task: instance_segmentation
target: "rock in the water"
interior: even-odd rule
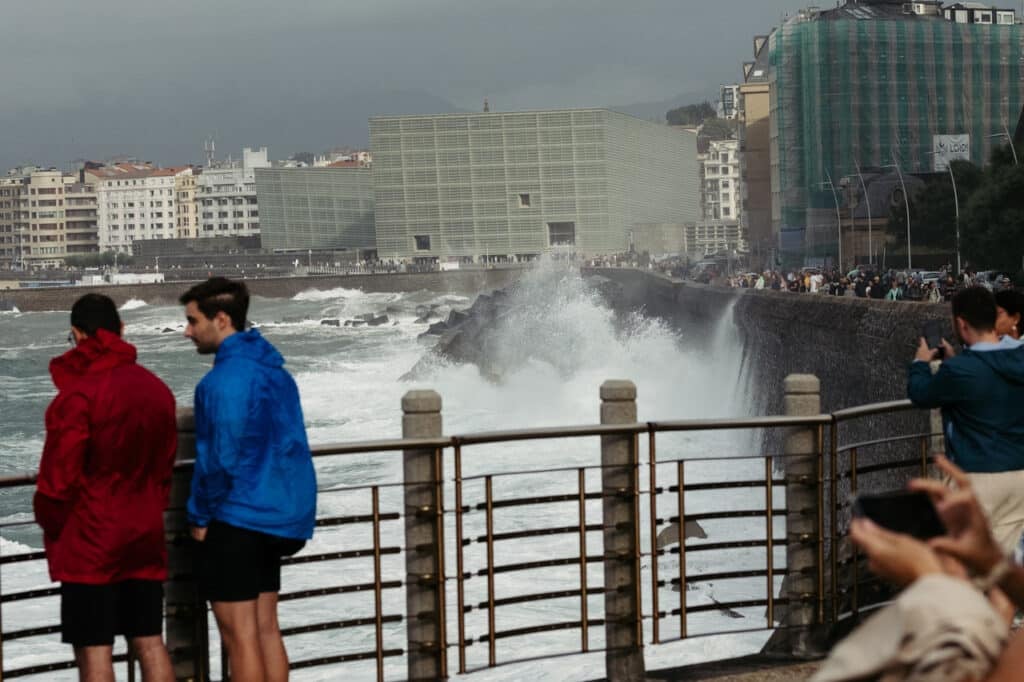
[[[322,319],[320,324],[324,326],[331,326],[338,327],[342,325],[339,319]]]
[[[388,323],[389,319],[387,315],[383,315],[379,316],[372,316],[366,321],[369,326],[378,326]]]
[[[164,327],[161,333],[173,333],[174,331],[175,330],[169,327]]]
[[[394,304],[386,306],[385,312],[393,314],[401,312],[401,307]]]
[[[430,325],[424,334],[427,335],[440,335],[449,330],[449,328],[446,322],[442,321]]]

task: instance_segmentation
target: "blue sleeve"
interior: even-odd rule
[[[963,374],[954,367],[949,360],[943,363],[936,374],[932,375],[929,362],[911,362],[908,374],[908,397],[917,407],[926,408],[937,408],[963,400],[965,393],[970,387],[964,380]]]
[[[203,380],[196,389],[195,401],[196,456],[187,511],[189,524],[205,528],[215,516],[217,508],[227,496],[232,486],[232,472],[236,471],[248,407],[247,382]]]

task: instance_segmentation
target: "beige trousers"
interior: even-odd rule
[[[972,473],[968,475],[975,492],[990,521],[994,537],[1007,554],[1012,554],[1017,547],[1024,532],[1024,470],[997,473]]]

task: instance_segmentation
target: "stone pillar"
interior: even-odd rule
[[[635,434],[601,437],[603,519],[606,655],[606,678],[612,682],[639,681],[646,679],[643,652],[640,589],[640,567],[638,537],[639,514],[637,480],[638,455]],[[612,381],[604,382],[600,389],[601,405],[601,424],[635,424],[637,420],[636,387],[631,381]]]
[[[171,490],[169,508],[165,515],[165,530],[168,547],[169,576],[165,588],[165,619],[167,648],[171,652],[176,680],[209,680],[209,665],[207,631],[207,613],[204,601],[199,597],[195,580],[193,547],[190,539],[185,507],[189,497],[192,471],[175,470]],[[195,459],[195,432],[192,408],[179,408],[177,416],[178,434],[177,461]]]
[[[780,597],[789,601],[785,608],[776,612],[782,614],[781,625],[787,629],[776,630],[765,647],[766,651],[804,657],[820,656],[821,645],[816,641],[818,626],[818,586],[820,516],[818,504],[819,462],[817,427],[795,427],[788,432],[784,441],[786,494],[787,575],[783,582]],[[820,381],[816,376],[807,374],[790,374],[784,380],[784,408],[786,416],[812,416],[821,414]]]
[[[404,496],[406,579],[407,680],[437,680],[445,677],[443,659],[447,655],[443,645],[443,600],[445,596],[438,579],[441,562],[441,549],[438,534],[444,530],[439,514],[440,501],[438,497],[441,472],[441,453],[439,449],[404,450]],[[433,390],[408,391],[402,398],[403,420],[403,439],[433,438],[442,436],[441,397]]]

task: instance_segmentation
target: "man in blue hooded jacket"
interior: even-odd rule
[[[313,534],[316,505],[316,481],[297,388],[278,351],[255,330],[245,331],[249,298],[245,284],[217,277],[195,286],[180,297],[188,323],[184,335],[192,340],[200,354],[215,354],[214,366],[198,384],[195,394],[196,459],[187,510],[193,538],[199,542],[196,572],[202,594],[210,601],[229,659],[234,680],[287,680],[288,660],[278,625],[277,607],[282,557],[296,553]]]
[[[996,304],[992,293],[980,287],[971,287],[957,294],[952,301],[953,326],[964,351],[957,355],[949,343],[943,340],[945,359],[937,373],[932,375],[929,364],[939,353],[922,338],[908,377],[908,396],[918,407],[941,408],[948,456],[969,475],[980,500],[987,511],[996,537],[1007,551],[1015,548],[1024,530],[1024,350],[1020,342],[1007,337],[1000,338],[995,332]]]

